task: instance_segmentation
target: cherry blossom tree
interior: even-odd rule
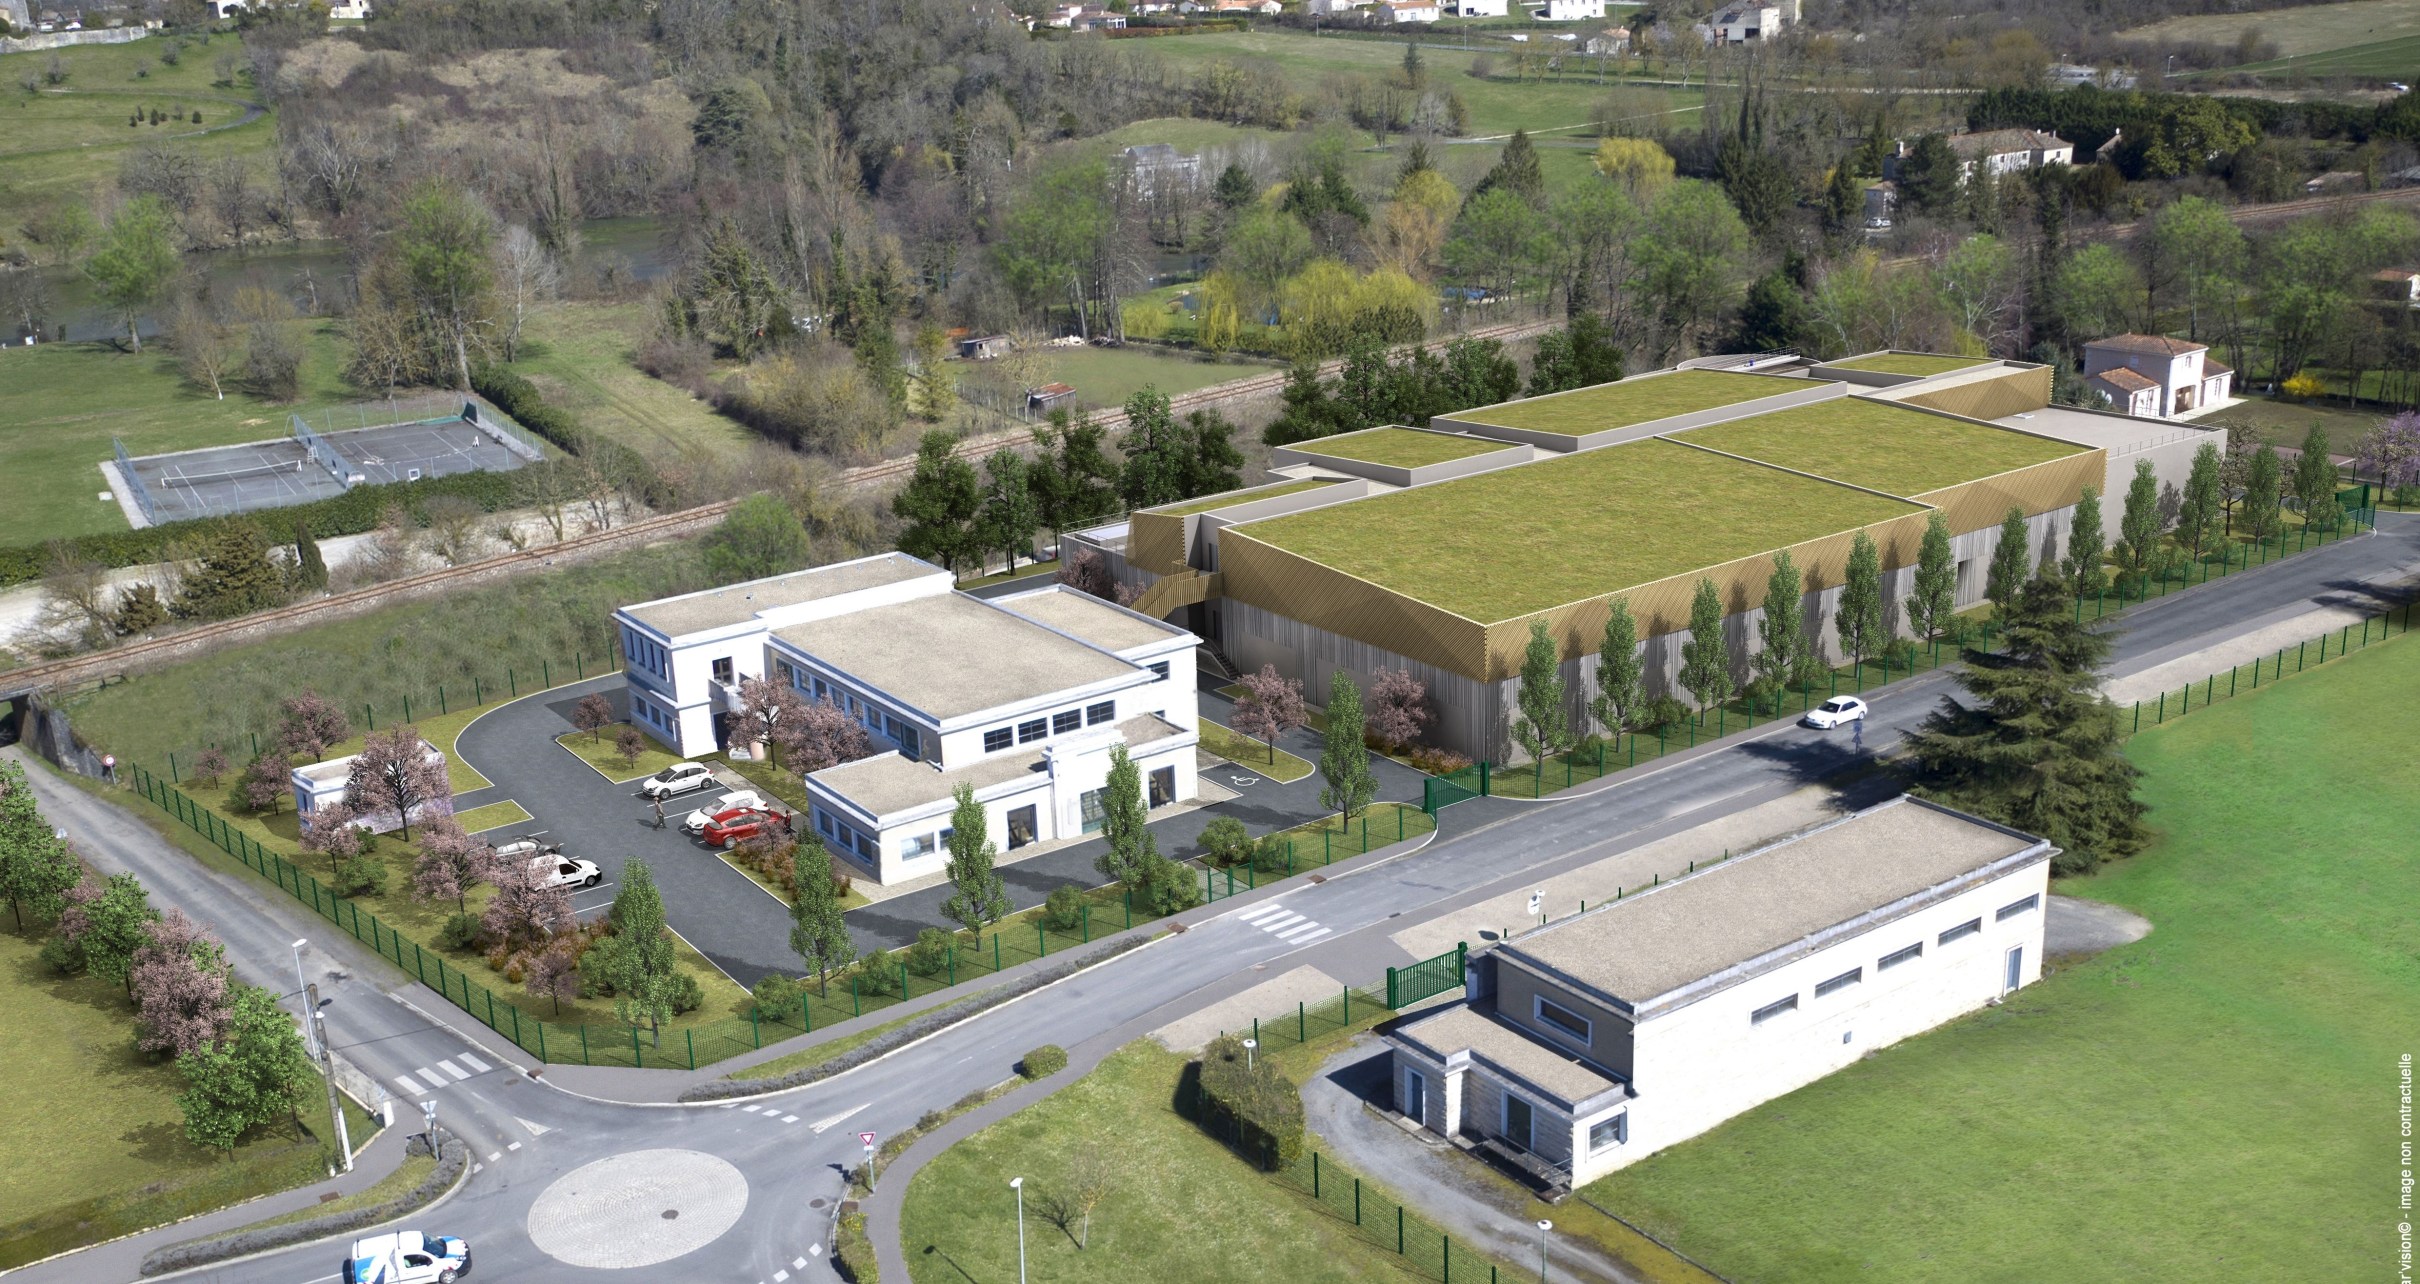
[[[256,812],[277,810],[281,801],[291,793],[291,762],[284,753],[273,750],[257,756],[247,767],[239,782],[245,804]]]
[[[602,693],[593,693],[580,699],[574,707],[571,720],[574,727],[591,735],[593,745],[599,740],[601,730],[614,721],[609,700]]]
[[[349,724],[342,710],[312,689],[281,701],[278,744],[289,755],[321,760],[328,749],[350,738]]]
[[[493,848],[485,841],[465,833],[450,815],[424,823],[419,856],[412,870],[412,889],[414,896],[427,902],[455,898],[459,912],[467,912],[466,898],[469,888],[492,879],[497,858]]]
[[[569,941],[557,941],[528,961],[525,981],[527,992],[534,997],[551,999],[553,1006],[553,1015],[560,1016],[562,1000],[579,997],[581,985],[577,970],[577,956]]]
[[[423,808],[450,813],[451,783],[443,757],[429,753],[416,727],[406,725],[371,734],[353,765],[346,800],[358,815],[382,817],[390,813],[398,817],[403,839],[409,840],[415,811]]]
[[[1305,725],[1308,717],[1299,680],[1282,678],[1272,665],[1265,665],[1257,672],[1240,678],[1246,694],[1237,703],[1230,719],[1231,728],[1242,735],[1266,741],[1270,751],[1270,762],[1274,762],[1274,740],[1289,730]]]
[[[645,752],[647,743],[645,735],[632,725],[624,724],[616,730],[615,753],[626,769],[635,765],[640,755]]]
[[[332,874],[339,874],[342,863],[360,855],[362,849],[361,830],[357,824],[358,814],[350,802],[342,800],[326,804],[309,814],[300,836],[300,844],[303,850],[325,856],[330,861]]]
[[[227,754],[216,745],[205,748],[197,755],[193,771],[197,781],[206,782],[205,787],[215,788],[226,774],[230,765]]]
[[[805,774],[870,755],[874,746],[864,725],[828,699],[810,704],[802,703],[796,714],[778,724],[781,752],[790,769]]]
[[[1424,686],[1407,668],[1398,670],[1381,668],[1375,673],[1366,711],[1366,726],[1380,744],[1390,749],[1399,749],[1416,741],[1433,717]]]
[[[1056,576],[1057,582],[1120,605],[1130,604],[1135,596],[1134,591],[1117,581],[1100,552],[1084,551],[1070,558]]]
[[[772,752],[774,765],[778,766],[788,739],[784,723],[795,724],[807,714],[808,702],[789,684],[766,678],[742,678],[739,687],[741,701],[737,716],[749,739],[764,742]]]
[[[550,858],[540,857],[533,860],[515,859],[496,863],[491,877],[496,891],[483,912],[482,925],[490,935],[515,948],[542,942],[572,922],[570,890],[550,881]]]
[[[2356,475],[2365,473],[2376,477],[2382,486],[2401,493],[2420,486],[2420,412],[2406,412],[2384,420],[2361,438],[2354,454]]]
[[[134,953],[129,980],[137,1011],[137,1045],[142,1051],[183,1056],[219,1042],[232,1020],[231,972],[220,941],[175,908],[163,918],[150,924],[146,939]]]

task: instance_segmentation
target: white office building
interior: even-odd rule
[[[954,787],[967,783],[987,809],[989,837],[1004,851],[1097,831],[1111,748],[1123,744],[1143,775],[1147,806],[1157,808],[1194,797],[1197,721],[1193,633],[1059,585],[990,601],[955,592],[950,573],[904,554],[891,553],[623,608],[619,613],[632,717],[686,757],[709,755],[729,743],[741,679],[769,676],[848,712],[865,727],[878,752],[804,777],[816,833],[876,882],[891,883],[942,870]]]
[[[1904,795],[1514,939],[1470,959],[1465,999],[1392,1031],[1394,1103],[1405,1118],[1560,1188],[1577,1187],[1844,1067],[1869,1051],[1925,1031],[2039,979],[2051,846],[2043,840]]]

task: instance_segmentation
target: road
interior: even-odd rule
[[[1115,1047],[1158,1024],[1305,963],[1357,979],[1399,952],[1387,938],[1398,929],[1783,795],[1861,763],[1847,737],[1777,723],[1626,778],[1546,801],[1478,799],[1447,809],[1438,839],[1407,854],[1346,867],[1322,882],[1295,881],[1180,916],[1186,930],[836,1078],[744,1105],[637,1107],[583,1099],[516,1073],[509,1050],[467,1041],[392,999],[419,993],[341,936],[311,966],[336,978],[338,1044],[391,1078],[467,1051],[496,1066],[435,1094],[484,1147],[512,1139],[427,1226],[473,1239],[481,1272],[514,1279],[579,1279],[677,1258],[680,1277],[758,1282],[830,1278],[821,1252],[829,1208],[861,1127],[887,1133],[942,1105],[1007,1078],[1024,1050],[1051,1041],[1071,1050],[1070,1082]],[[2388,514],[2385,530],[2173,595],[2130,612],[2120,624],[2116,666],[2122,671],[2184,646],[2213,645],[2278,611],[2409,582],[2420,568],[2420,519]],[[164,903],[179,904],[216,926],[250,976],[275,978],[295,935],[332,935],[298,906],[217,877],[130,819],[37,773],[45,803],[96,859],[139,871]],[[1937,672],[1876,695],[1864,755],[1887,751],[1952,685]],[[204,1272],[212,1281],[324,1280],[330,1252],[317,1245]],[[1300,946],[1257,930],[1232,911],[1276,901],[1332,933]],[[888,1182],[872,1204],[885,1271],[904,1281],[907,1267],[887,1221],[901,1187]],[[70,1260],[33,1279],[97,1279]],[[581,1168],[638,1151],[649,1155],[620,1171]],[[729,1229],[694,1247],[683,1237],[728,1219]],[[1557,1272],[1585,1278],[1585,1263],[1557,1257]]]

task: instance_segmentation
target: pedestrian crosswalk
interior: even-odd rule
[[[1238,917],[1260,930],[1274,936],[1290,945],[1303,945],[1332,934],[1332,930],[1301,914],[1286,909],[1277,901],[1240,912]]]
[[[470,1053],[464,1052],[435,1062],[433,1067],[418,1067],[409,1073],[393,1076],[391,1081],[399,1087],[405,1096],[416,1098],[426,1097],[432,1092],[492,1070],[492,1066]]]

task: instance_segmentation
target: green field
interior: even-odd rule
[[[1118,408],[1134,393],[1150,386],[1167,395],[1267,373],[1271,366],[1238,360],[1214,361],[1141,344],[1112,348],[1086,346],[1045,349],[1043,382],[1058,381],[1073,385],[1078,400],[1093,407]]]
[[[1293,448],[1308,453],[1387,466],[1414,468],[1499,452],[1511,448],[1510,443],[1397,427],[1381,427],[1296,443]]]
[[[336,1148],[322,1091],[305,1094],[306,1135],[291,1126],[266,1128],[236,1149],[232,1162],[188,1143],[175,1099],[184,1082],[172,1063],[137,1053],[132,1042],[132,1007],[121,991],[90,977],[62,978],[38,960],[39,938],[0,930],[0,1062],[9,1066],[9,1125],[0,1134],[0,1270],[266,1193],[325,1179],[324,1164]],[[356,1146],[367,1141],[373,1124],[348,1102],[348,1125]]]
[[[2232,44],[2249,31],[2275,45],[2281,55],[2294,55],[2298,69],[2308,65],[2305,59],[2312,55],[2395,42],[2397,38],[2420,37],[2420,0],[2355,0],[2349,3],[2318,4],[2279,9],[2208,13],[2171,18],[2121,33],[2122,38]]]
[[[2084,452],[2083,447],[1863,398],[1840,398],[1676,434],[1672,439],[1896,495],[1913,496]]]
[[[1698,370],[1642,377],[1519,401],[1454,414],[1453,419],[1574,437],[1802,390],[1804,385],[1776,381],[1773,377]]]
[[[2312,426],[2317,425],[2327,433],[2333,454],[2350,455],[2356,450],[2359,440],[2392,412],[2384,409],[2354,411],[2327,404],[2302,404],[2271,398],[2247,397],[2238,404],[2211,413],[2194,422],[2197,427],[2247,426],[2257,430],[2266,441],[2282,446],[2298,447]]]
[[[1916,512],[1913,505],[1658,440],[1620,445],[1242,525],[1232,533],[1256,539],[1482,624],[1506,620]]]
[[[249,74],[240,72],[234,88],[214,86],[216,58],[223,52],[242,54],[239,36],[221,33],[201,43],[189,38],[175,68],[159,61],[167,41],[156,36],[132,42],[0,55],[0,174],[0,245],[17,245],[20,222],[58,203],[88,203],[97,187],[115,177],[126,153],[139,143],[185,134],[179,146],[207,159],[233,154],[256,158],[266,179],[275,136],[274,114],[243,124]],[[28,68],[40,73],[55,52],[69,69],[68,80],[28,95],[20,84]],[[184,119],[131,128],[126,122],[135,109],[178,113]],[[149,63],[149,75],[137,78],[137,65]],[[195,109],[204,113],[201,126],[190,123]]]
[[[624,723],[605,728],[600,734],[576,731],[558,737],[559,745],[610,781],[618,783],[638,780],[684,760],[642,729],[645,744],[634,765],[625,767],[614,743],[615,734]]]
[[[2300,57],[2274,59],[2227,68],[2226,72],[2297,79],[2344,76],[2385,79],[2409,77],[2420,71],[2420,34],[2394,38]]]
[[[2394,1207],[2396,1057],[2414,1050],[2404,1014],[2419,982],[2409,944],[2409,906],[2420,899],[2420,866],[2410,861],[2410,799],[2420,795],[2420,759],[2361,750],[2344,732],[2420,698],[2420,647],[2398,639],[2130,740],[2161,839],[2144,854],[2057,890],[2126,906],[2156,924],[2148,939],[2060,969],[1997,1007],[1901,1044],[1590,1187],[1588,1194],[1732,1278],[1761,1280],[2348,1280],[2375,1273],[2392,1250]]]
[[[1274,750],[1268,743],[1244,736],[1218,723],[1204,720],[1199,723],[1200,745],[1202,750],[1242,766],[1248,766],[1270,779],[1285,783],[1305,778],[1314,771],[1313,764],[1281,749]]]
[[[699,448],[724,461],[737,458],[757,437],[679,387],[651,377],[632,364],[631,354],[645,328],[649,308],[643,303],[615,304],[565,302],[549,305],[527,324],[528,343],[511,368],[532,380],[549,403],[587,428],[653,456]]]
[[[1265,500],[1316,489],[1333,484],[1328,479],[1311,479],[1286,482],[1234,491],[1178,504],[1142,510],[1159,515],[1180,517]]]
[[[1989,359],[1915,353],[1888,352],[1865,357],[1827,363],[1828,368],[1890,374],[1928,376],[1989,364]]]
[[[0,507],[0,544],[29,543],[51,538],[126,530],[126,521],[117,503],[97,498],[106,486],[98,465],[112,457],[111,438],[121,439],[132,456],[287,437],[288,415],[295,408],[357,399],[340,377],[346,346],[335,321],[316,320],[292,323],[303,343],[302,396],[295,406],[263,401],[231,388],[223,401],[185,382],[174,355],[155,343],[138,355],[101,343],[75,343],[0,350],[0,446],[8,461],[12,501]]]

